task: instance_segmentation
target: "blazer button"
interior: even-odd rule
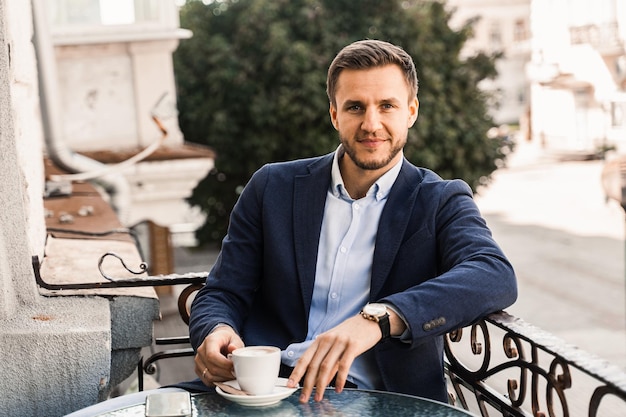
[[[433,327],[431,322],[428,322],[423,325],[423,330],[426,331],[430,331],[432,328]]]

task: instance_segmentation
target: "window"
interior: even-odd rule
[[[611,103],[611,123],[613,127],[626,127],[626,101],[620,102],[616,101]]]
[[[500,50],[502,46],[502,36],[500,26],[498,22],[493,22],[489,30],[489,38],[490,46],[492,50]]]
[[[517,19],[514,24],[514,29],[513,38],[515,42],[519,42],[524,41],[528,39],[527,25],[525,20],[523,19]]]
[[[67,35],[85,33],[134,32],[149,30],[177,29],[178,25],[178,12],[173,0],[49,0],[45,2],[47,9],[47,14],[53,35]]]

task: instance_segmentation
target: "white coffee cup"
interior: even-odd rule
[[[280,369],[281,357],[281,352],[280,348],[271,346],[249,346],[234,350],[229,356],[233,362],[236,379],[241,389],[252,395],[265,395],[273,392],[277,382]]]

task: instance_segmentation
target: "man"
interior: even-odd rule
[[[233,379],[232,364],[226,354],[244,345],[272,345],[282,348],[282,376],[289,378],[289,385],[303,384],[299,401],[308,402],[315,388],[314,399],[320,402],[329,383],[339,392],[346,386],[402,392],[447,402],[443,365],[443,334],[514,303],[517,293],[514,271],[491,235],[472,198],[471,189],[461,180],[445,181],[431,171],[413,166],[402,155],[408,132],[418,117],[417,78],[412,58],[400,48],[382,41],[366,40],[353,43],[342,50],[330,65],[327,82],[331,121],[339,134],[340,145],[336,152],[322,157],[266,165],[253,175],[232,212],[230,225],[217,261],[193,303],[190,324],[191,341],[196,351],[195,371],[204,384]]]

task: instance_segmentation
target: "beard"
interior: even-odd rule
[[[394,142],[391,141],[392,145],[387,154],[377,159],[360,158],[356,149],[351,144],[351,142],[340,137],[343,149],[357,167],[363,170],[377,170],[386,167],[397,155],[403,148],[406,143],[406,139]]]

